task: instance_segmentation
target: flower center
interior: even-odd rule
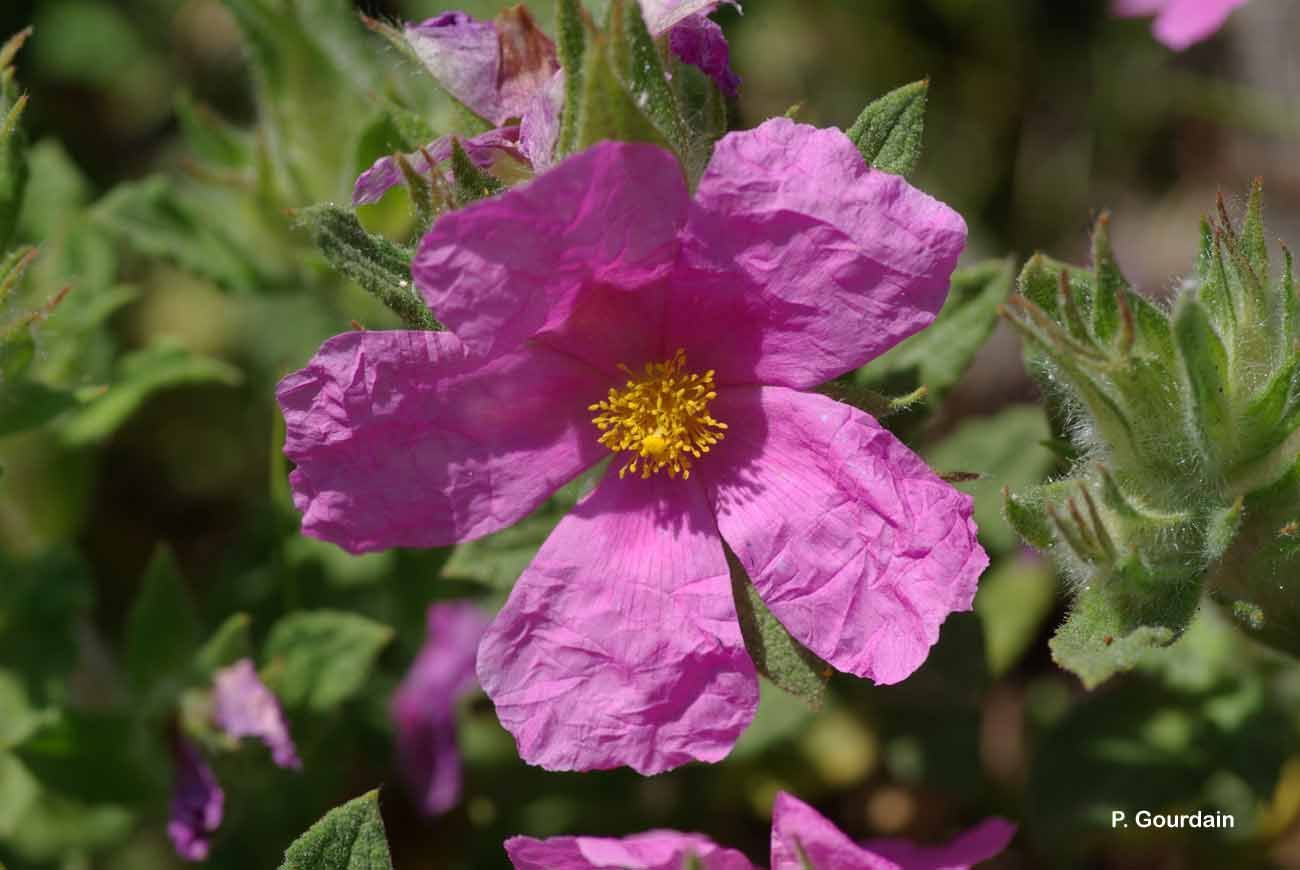
[[[613,452],[633,454],[619,471],[620,479],[629,471],[646,479],[666,469],[670,477],[689,478],[693,458],[698,459],[724,437],[725,424],[714,419],[708,412],[708,405],[716,396],[713,369],[701,374],[686,372],[686,352],[679,348],[673,357],[661,363],[647,363],[640,375],[621,363],[618,367],[631,377],[622,389],[611,389],[606,400],[589,406],[589,410],[599,412],[592,421],[602,433],[598,441]]]

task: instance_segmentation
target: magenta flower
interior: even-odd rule
[[[858,846],[810,806],[782,791],[774,803],[771,839],[771,870],[964,870],[1003,852],[1015,834],[1016,827],[1003,819],[989,818],[942,847],[919,847],[905,841],[881,840]],[[520,836],[507,840],[505,848],[516,870],[590,870],[594,868],[619,868],[623,870],[683,870],[692,857],[703,870],[757,870],[740,852],[720,847],[702,835],[660,830],[625,838],[559,837],[543,840]]]
[[[173,789],[167,830],[176,852],[185,861],[204,861],[209,854],[211,839],[221,824],[224,807],[224,795],[213,772],[198,750],[191,742],[177,734],[172,737],[173,763]]]
[[[558,134],[564,94],[564,73],[559,67],[554,44],[537,26],[524,6],[506,8],[490,23],[461,12],[449,12],[404,28],[405,39],[432,77],[463,105],[498,128],[463,142],[469,157],[481,168],[487,169],[500,159],[519,160],[539,171],[550,167]],[[723,4],[738,5],[737,0],[645,0],[642,5],[648,29],[656,37],[667,34],[671,51],[684,62],[702,68],[726,94],[735,96],[741,80],[730,70],[728,46],[720,28],[705,17]],[[371,204],[404,180],[393,156],[382,157],[358,178],[353,191],[353,205]],[[435,165],[451,157],[451,137],[442,137],[420,152],[404,155],[418,172],[430,174],[429,157]]]
[[[1246,0],[1113,0],[1112,10],[1115,15],[1123,17],[1155,17],[1152,29],[1156,38],[1171,49],[1180,51],[1211,36],[1221,28],[1232,11],[1245,4]]]
[[[392,714],[397,726],[400,762],[422,810],[428,815],[439,815],[454,806],[460,799],[462,779],[461,760],[457,744],[455,710],[458,699],[477,686],[474,669],[477,646],[488,623],[486,616],[475,606],[461,602],[433,604],[428,610],[426,642],[392,698]]]
[[[969,608],[987,557],[977,543],[970,498],[954,490],[869,415],[809,390],[866,362],[933,321],[966,236],[961,216],[893,175],[870,169],[846,135],[777,119],[721,139],[692,199],[673,154],[645,144],[600,143],[528,183],[440,218],[412,261],[415,284],[451,333],[356,331],[328,340],[307,368],[284,378],[279,387],[294,496],[306,532],[357,553],[390,547],[439,547],[487,535],[523,518],[562,485],[615,452],[604,478],[546,540],[480,644],[477,676],[526,760],[552,770],[629,766],[645,774],[726,755],[757,709],[757,680],[739,631],[723,541],[736,553],[765,602],[795,638],[836,668],[883,683],[900,682],[923,662],[949,612]]]
[[[213,701],[215,722],[225,733],[234,738],[254,737],[261,740],[270,750],[274,763],[281,767],[299,769],[301,765],[278,701],[257,675],[253,662],[249,659],[243,659],[217,672],[214,679]]]

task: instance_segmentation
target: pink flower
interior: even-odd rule
[[[176,733],[172,739],[173,761],[173,788],[167,832],[179,857],[188,861],[201,861],[206,859],[210,850],[211,839],[220,826],[223,817],[224,795],[212,770],[194,745]]]
[[[306,533],[357,552],[393,547],[439,547],[488,535],[525,517],[564,483],[616,452],[600,484],[553,530],[479,645],[478,676],[525,760],[552,770],[630,766],[645,774],[725,756],[756,712],[756,674],[741,639],[723,541],[734,551],[766,603],[795,638],[836,668],[886,684],[902,680],[923,662],[948,613],[969,608],[987,557],[977,543],[971,504],[868,415],[809,390],[861,365],[933,321],[966,236],[961,216],[896,176],[870,169],[845,134],[778,119],[720,140],[693,198],[671,153],[647,144],[600,143],[528,183],[440,218],[412,261],[415,284],[451,333],[364,331],[327,340],[308,367],[283,379],[277,393],[287,423],[286,454],[297,466],[290,479]]]
[[[392,698],[392,715],[397,725],[399,755],[403,770],[416,794],[421,810],[430,815],[441,814],[457,803],[461,792],[461,763],[456,734],[455,709],[459,698],[477,686],[474,672],[475,652],[488,620],[478,608],[467,602],[433,604],[427,612],[427,641]]]
[[[540,171],[550,167],[558,134],[564,94],[564,73],[559,67],[554,44],[537,26],[524,6],[506,8],[490,23],[461,12],[449,12],[404,28],[404,38],[432,76],[459,102],[498,128],[464,141],[467,154],[481,168],[489,168],[499,159],[515,159]],[[641,4],[649,31],[656,37],[668,34],[670,50],[684,62],[700,67],[728,95],[735,96],[741,80],[730,70],[728,46],[720,28],[705,17],[723,4],[739,6],[736,0],[647,0]],[[404,179],[393,156],[382,157],[357,179],[353,194],[353,205],[372,204]],[[442,137],[424,149],[437,165],[451,156],[451,137]],[[423,152],[405,155],[416,170],[429,175],[433,170]]]
[[[213,717],[217,725],[230,736],[236,739],[253,737],[261,740],[271,752],[274,763],[281,767],[301,769],[301,762],[297,755],[279,702],[258,676],[251,659],[243,659],[217,672],[214,679],[213,703],[214,709]]]
[[[770,870],[964,870],[1003,852],[1015,834],[1015,826],[1001,818],[989,818],[942,847],[919,847],[905,841],[883,840],[857,845],[811,807],[786,792],[780,792],[774,804],[771,840]],[[680,870],[692,856],[703,870],[755,870],[755,866],[739,852],[719,847],[703,835],[660,830],[621,839],[588,837],[559,837],[543,840],[520,836],[508,840],[504,846],[516,870],[589,870],[593,868],[621,868],[625,870]]]
[[[1190,46],[1211,36],[1223,26],[1231,12],[1244,4],[1247,0],[1113,0],[1112,10],[1115,15],[1123,17],[1141,17],[1154,16],[1153,33],[1160,42],[1177,51],[1182,51]]]

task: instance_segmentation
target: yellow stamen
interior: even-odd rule
[[[684,349],[678,349],[673,357],[664,362],[645,365],[643,374],[637,374],[625,365],[619,366],[630,378],[622,389],[610,389],[607,399],[588,407],[598,413],[592,421],[602,433],[598,441],[616,453],[630,452],[630,457],[620,470],[620,478],[630,471],[645,479],[666,469],[670,477],[689,479],[693,458],[698,459],[723,438],[727,426],[708,414],[708,405],[716,396],[713,370],[698,374],[685,372],[686,358]]]

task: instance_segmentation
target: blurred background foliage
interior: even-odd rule
[[[765,682],[759,717],[728,761],[644,779],[627,772],[550,774],[522,765],[484,698],[464,705],[460,738],[468,761],[466,800],[444,818],[421,820],[396,771],[388,698],[422,641],[427,603],[468,594],[497,603],[574,494],[564,493],[516,529],[454,551],[395,551],[356,558],[297,534],[273,397],[274,381],[351,323],[395,327],[393,315],[330,270],[292,214],[313,202],[346,202],[356,173],[407,139],[468,129],[464,118],[355,15],[418,19],[446,8],[426,0],[11,0],[0,9],[0,34],[35,28],[16,60],[28,172],[13,244],[39,250],[0,308],[0,331],[21,329],[32,352],[5,351],[0,404],[0,864],[17,868],[164,868],[178,865],[164,834],[169,782],[167,723],[212,659],[250,651],[286,705],[305,770],[274,769],[258,747],[217,759],[228,812],[209,863],[214,867],[273,867],[290,841],[328,808],[381,783],[397,868],[502,867],[506,835],[623,834],[659,826],[702,831],[765,861],[770,799],[782,787],[816,804],[849,834],[938,840],[990,813],[1016,819],[1022,833],[997,867],[1300,867],[1300,668],[1259,651],[1209,617],[1198,622],[1170,661],[1143,667],[1090,695],[1051,663],[1045,642],[1063,610],[1049,566],[1021,549],[999,512],[999,489],[1040,480],[1065,461],[1009,332],[1000,326],[972,359],[1008,291],[1011,263],[968,271],[951,337],[967,337],[967,350],[922,337],[841,386],[874,385],[896,396],[924,384],[932,398],[888,421],[941,471],[972,472],[981,536],[994,559],[972,613],[951,617],[927,665],[903,685],[881,688],[835,676],[819,713]],[[968,265],[1043,250],[1083,263],[1091,214],[1110,207],[1120,263],[1146,291],[1159,296],[1190,268],[1197,221],[1220,187],[1234,197],[1263,176],[1273,234],[1300,243],[1300,58],[1294,50],[1300,6],[1278,0],[1251,2],[1215,40],[1176,56],[1152,41],[1144,22],[1111,20],[1100,0],[748,0],[744,15],[720,12],[744,86],[731,120],[743,128],[791,108],[811,124],[848,126],[866,101],[907,81],[931,77],[925,154],[913,181],[963,212],[972,229]],[[1226,832],[1110,831],[1111,810],[1231,811],[1238,827]],[[401,191],[360,212],[367,227],[401,238],[411,227]],[[199,663],[181,673],[137,674],[131,666],[152,643]],[[501,4],[469,0],[459,7],[486,18]]]

